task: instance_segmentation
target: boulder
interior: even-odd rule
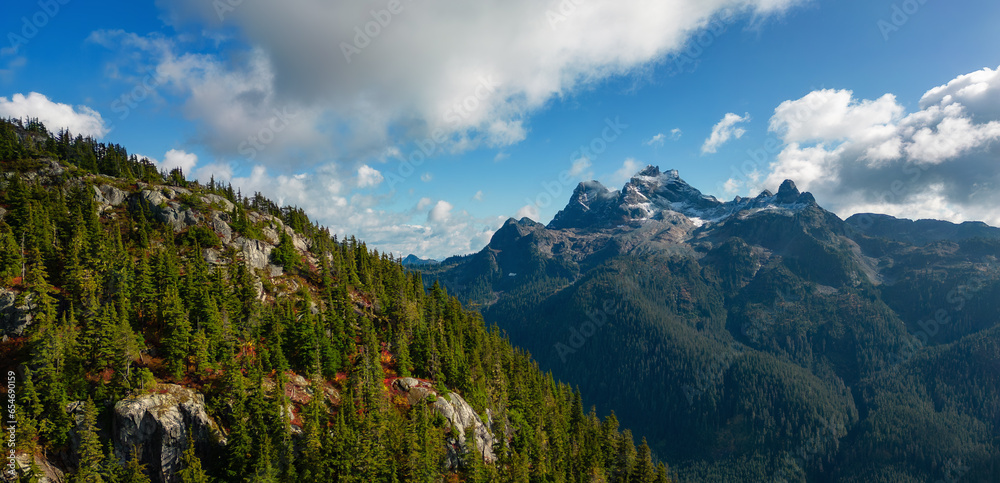
[[[125,202],[128,196],[126,192],[108,184],[98,186],[93,186],[94,198],[99,207],[99,211],[103,212],[120,205]]]
[[[177,473],[180,469],[181,458],[188,445],[188,438],[193,439],[202,459],[215,448],[226,444],[225,437],[215,421],[208,416],[203,395],[190,389],[175,385],[166,384],[158,386],[155,392],[138,397],[121,400],[115,406],[112,435],[116,456],[124,463],[135,447],[141,462],[145,465],[153,482],[166,483],[178,481]]]
[[[229,225],[222,217],[225,213],[214,212],[211,219],[210,224],[212,228],[220,238],[223,243],[227,244],[231,242],[232,240],[233,231]]]
[[[208,264],[213,265],[221,265],[227,262],[222,258],[222,257],[219,251],[211,248],[203,249],[203,255],[204,259]]]
[[[27,328],[32,324],[32,318],[31,311],[34,307],[31,301],[32,295],[30,294],[26,295],[23,300],[18,301],[19,293],[5,288],[0,288],[0,339],[5,340],[10,337],[21,337],[25,335]]]
[[[293,246],[299,251],[304,253],[308,251],[311,247],[311,240],[301,236],[297,233],[290,227],[285,226],[284,230],[289,236],[293,242]]]
[[[206,204],[213,205],[226,212],[230,212],[233,210],[234,206],[232,202],[225,198],[216,194],[209,194],[205,195],[202,195],[201,198]]]
[[[142,189],[133,199],[135,204],[142,204],[157,220],[170,226],[175,233],[180,232],[190,226],[197,224],[200,219],[199,215],[189,209],[183,209],[180,204],[171,200],[175,195],[174,189],[166,188],[153,189]]]
[[[442,415],[457,433],[458,437],[448,436],[447,455],[447,465],[450,471],[457,470],[461,464],[462,456],[470,450],[465,433],[466,428],[472,428],[478,454],[488,463],[496,461],[496,455],[493,449],[495,438],[487,425],[460,395],[453,392],[443,396],[439,396],[430,383],[413,378],[398,378],[393,383],[393,387],[407,394],[407,401],[411,406],[429,397],[434,396],[434,400],[431,404],[431,408],[437,413]]]
[[[34,474],[38,483],[61,483],[66,481],[65,473],[44,455],[31,455],[23,453],[19,453],[15,457],[17,472],[22,479],[18,481],[29,481],[28,475],[32,470],[32,463],[34,463],[35,469],[39,472]]]
[[[265,242],[242,237],[238,237],[232,241],[234,246],[243,253],[243,257],[245,262],[249,267],[257,269],[263,269],[269,264],[271,251],[273,250],[274,246]]]
[[[274,230],[270,228],[264,227],[261,231],[264,237],[267,242],[273,245],[277,245],[280,241],[278,233]]]

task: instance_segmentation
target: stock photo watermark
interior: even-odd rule
[[[7,457],[6,472],[12,477],[17,477],[15,453],[17,444],[16,389],[16,376],[13,371],[9,371],[7,375],[7,401],[4,419],[6,428],[5,434],[6,438]]]
[[[899,4],[893,4],[891,8],[891,14],[887,18],[878,20],[876,24],[885,42],[888,42],[890,34],[897,32],[915,15],[919,12],[921,8],[929,0],[906,0]]]
[[[394,172],[385,173],[386,181],[390,189],[407,179],[415,173],[417,167],[421,166],[427,159],[438,152],[451,139],[449,134],[443,127],[432,130],[429,137],[415,141],[416,148],[407,156],[403,159]],[[492,75],[487,75],[479,77],[479,83],[466,95],[461,97],[443,114],[443,121],[454,129],[459,129],[464,121],[471,117],[485,105],[496,95],[499,85]]]
[[[613,119],[605,118],[604,127],[599,136],[595,136],[590,142],[580,145],[578,149],[570,153],[570,162],[575,163],[584,160],[591,162],[595,160],[608,149],[609,145],[617,140],[625,130],[630,126],[622,122],[618,116]],[[575,177],[572,171],[568,169],[560,172],[555,180],[547,181],[541,183],[542,190],[532,200],[530,197],[525,199],[527,206],[533,206],[536,210],[548,207],[561,198],[564,192],[575,186]]]
[[[613,300],[605,300],[600,310],[594,310],[587,313],[587,319],[578,326],[569,327],[569,335],[565,342],[558,342],[553,346],[561,361],[565,364],[568,355],[574,354],[586,344],[587,340],[596,334],[598,329],[604,326],[608,321],[608,317],[613,315],[618,311]]]
[[[70,0],[41,0],[37,2],[39,9],[31,15],[21,17],[21,28],[19,32],[12,31],[8,32],[7,37],[10,44],[9,49],[13,52],[17,52],[22,46],[26,45],[38,35],[41,30],[45,27],[62,11],[62,7],[70,3]]]
[[[785,145],[780,138],[773,134],[765,139],[761,146],[755,149],[748,149],[744,160],[739,166],[731,165],[732,176],[725,182],[717,186],[718,192],[728,193],[737,192],[742,185],[751,195],[764,191],[763,186],[759,185],[763,170],[768,167],[781,152]],[[820,96],[807,96],[802,99],[807,103],[792,112],[792,120],[801,122],[818,111],[826,102]]]
[[[693,67],[697,64],[697,60],[727,31],[730,26],[736,22],[737,17],[734,11],[730,9],[725,9],[688,41],[683,50],[676,54],[672,55],[672,61],[667,63],[670,68],[669,75],[675,75],[684,72],[693,72]]]
[[[275,141],[276,135],[287,129],[290,123],[298,114],[286,105],[283,109],[274,108],[272,116],[269,121],[254,134],[249,135],[238,147],[238,152],[242,155],[252,160],[268,146]]]
[[[978,274],[967,279],[948,292],[945,297],[946,301],[950,305],[950,309],[937,309],[932,316],[918,321],[916,325],[921,328],[906,340],[906,346],[889,356],[889,366],[886,370],[891,370],[904,363],[916,355],[918,351],[930,343],[938,333],[952,322],[955,316],[965,308],[966,304],[972,300],[976,294],[992,282],[993,278],[985,275],[992,272],[995,267],[991,267],[982,274]]]
[[[371,20],[354,28],[355,35],[351,43],[342,40],[339,46],[344,56],[347,63],[352,63],[352,56],[360,54],[366,48],[390,25],[394,17],[404,12],[405,6],[401,0],[390,0],[384,9],[376,10],[369,10]]]
[[[681,389],[690,406],[707,390],[718,383],[723,377],[725,373],[739,357],[744,356],[744,351],[742,347],[737,345],[728,345],[726,351],[716,357],[711,363],[710,367],[707,371],[700,369],[696,372],[694,386],[688,384],[682,385]]]
[[[110,106],[112,111],[118,114],[118,119],[122,121],[126,120],[134,109],[135,109],[157,91],[167,77],[151,69],[149,69],[143,77],[132,89],[121,94],[118,98],[111,102]],[[115,129],[112,125],[111,130]]]

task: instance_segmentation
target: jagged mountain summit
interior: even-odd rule
[[[682,216],[697,227],[707,223],[719,223],[732,216],[766,210],[795,211],[816,204],[812,194],[799,192],[792,180],[786,180],[775,195],[766,190],[753,198],[737,198],[725,203],[712,196],[706,195],[681,179],[677,170],[662,172],[656,166],[647,166],[630,179],[621,191],[608,189],[597,181],[581,182],[574,191],[568,205],[556,215],[548,225],[549,229],[593,229],[606,228],[646,220],[675,220]]]

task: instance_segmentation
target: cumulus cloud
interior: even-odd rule
[[[238,110],[256,106],[251,99],[269,107],[279,99],[323,110],[308,123],[334,126],[339,139],[361,145],[376,146],[441,135],[443,149],[470,149],[480,146],[500,147],[521,141],[527,134],[526,117],[550,101],[604,79],[649,65],[684,47],[688,39],[718,15],[736,12],[759,19],[785,10],[801,0],[709,0],[585,2],[566,15],[559,12],[559,3],[530,0],[484,0],[456,9],[450,1],[400,2],[393,11],[367,3],[294,0],[283,2],[244,2],[236,8],[217,11],[218,2],[159,0],[169,22],[179,29],[238,30],[250,49],[238,55],[250,59],[240,62],[175,53],[177,68],[195,75],[188,89],[191,99],[213,90],[227,99],[211,103],[223,109],[233,101],[238,126],[251,117]],[[191,113],[211,119],[218,118],[209,107],[200,111],[192,100]],[[237,86],[237,90],[214,90],[215,86]],[[212,129],[225,129],[225,125],[210,121]]]
[[[632,158],[628,158],[623,162],[622,166],[611,175],[610,180],[614,186],[621,185],[629,180],[645,166],[638,161]]]
[[[428,214],[428,221],[432,223],[442,223],[448,221],[450,218],[453,205],[443,200],[439,200],[433,207]]]
[[[358,169],[357,176],[358,179],[357,184],[358,188],[374,187],[380,184],[384,179],[382,173],[375,169],[367,165],[363,165]]]
[[[650,139],[643,144],[649,146],[663,146],[667,136],[663,133],[659,133],[655,135]]]
[[[527,218],[531,219],[535,221],[540,221],[540,212],[539,207],[534,204],[528,204],[519,209],[515,214],[514,218],[518,219]]]
[[[41,93],[32,92],[26,96],[19,93],[14,95],[9,99],[5,97],[0,97],[0,117],[27,118],[38,118],[51,132],[57,132],[62,129],[68,129],[71,133],[100,138],[110,132],[100,113],[86,106],[73,106],[66,104],[54,102]]]
[[[911,218],[929,217],[954,221],[979,220],[1000,226],[1000,216],[994,208],[1000,203],[1000,171],[996,168],[1000,155],[1000,111],[997,107],[1000,78],[996,70],[986,69],[960,76],[944,85],[930,89],[921,99],[918,110],[909,113],[890,93],[874,100],[858,99],[849,90],[821,90],[779,105],[770,121],[770,129],[781,140],[781,149],[769,167],[764,186],[776,187],[785,178],[793,179],[801,189],[812,191],[823,205],[844,217],[859,212],[878,212]],[[743,185],[737,180],[730,180],[729,187]]]
[[[115,67],[118,74],[132,70],[139,73],[134,75],[119,74],[119,80],[128,85],[125,92],[132,92],[134,86],[144,86],[143,96],[153,98],[174,95],[180,96],[183,114],[203,126],[194,140],[205,146],[216,155],[259,162],[288,165],[290,160],[301,158],[320,158],[335,151],[328,138],[322,134],[319,127],[323,113],[323,108],[279,96],[274,87],[274,71],[271,59],[258,48],[252,48],[236,59],[229,61],[210,54],[183,52],[184,46],[177,40],[154,34],[143,36],[119,30],[100,30],[92,33],[87,40],[111,49],[119,49],[130,64]],[[112,103],[111,110],[122,111],[136,100],[127,98],[127,102]],[[287,150],[294,150],[299,156],[288,158]]]
[[[428,172],[424,172],[420,177],[421,181],[425,182],[429,182],[433,180],[433,175]]]
[[[920,109],[926,109],[933,106],[945,106],[956,104],[963,106],[973,119],[979,122],[1000,119],[1000,68],[995,69],[985,68],[978,71],[959,76],[946,84],[929,90],[920,100]]]
[[[716,153],[719,147],[727,142],[731,139],[740,139],[745,133],[746,130],[735,125],[749,121],[750,117],[749,114],[742,116],[732,113],[727,113],[722,120],[713,127],[710,137],[706,139],[702,147],[702,154],[712,153]]]
[[[484,193],[482,190],[478,190],[473,197],[473,200],[481,202],[484,198]]]
[[[164,159],[159,165],[160,168],[169,172],[170,171],[176,168],[180,168],[184,173],[191,173],[198,161],[196,154],[188,153],[182,150],[172,149],[165,154]]]
[[[371,247],[401,256],[413,253],[421,256],[442,259],[452,255],[465,254],[480,250],[505,220],[500,217],[477,218],[462,210],[457,210],[448,202],[423,198],[417,201],[410,210],[392,211],[385,208],[385,195],[361,195],[350,192],[354,184],[341,182],[353,174],[334,164],[325,164],[307,173],[284,174],[272,173],[266,166],[258,165],[245,174],[224,178],[225,172],[215,174],[217,181],[230,182],[246,195],[259,192],[282,205],[300,206],[315,221],[341,236],[355,235]]]
[[[674,128],[667,134],[663,133],[659,133],[655,135],[649,140],[644,143],[645,145],[650,146],[659,147],[664,145],[666,140],[676,141],[680,139],[682,135],[682,130],[678,128]]]
[[[570,177],[575,179],[588,178],[592,178],[592,172],[588,170],[592,165],[590,158],[582,157],[572,162],[568,173]]]

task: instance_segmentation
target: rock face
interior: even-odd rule
[[[203,455],[211,448],[205,446],[225,444],[225,439],[217,424],[207,415],[203,395],[190,389],[175,385],[160,385],[156,392],[136,398],[125,399],[116,403],[113,425],[113,438],[116,456],[124,462],[134,447],[138,449],[138,453],[154,482],[165,483],[178,481],[176,474],[180,468],[181,457],[187,446],[189,437],[202,446],[198,448]]]
[[[32,323],[32,317],[30,312],[33,307],[31,303],[31,296],[29,295],[23,300],[18,303],[18,293],[4,288],[0,288],[0,339],[5,339],[9,337],[20,337],[24,335],[27,328]]]
[[[177,202],[172,200],[178,192],[190,194],[188,190],[177,188],[172,189],[162,188],[157,190],[145,189],[141,190],[133,199],[135,205],[141,204],[161,222],[169,225],[175,233],[180,232],[190,226],[197,224],[201,218],[190,209],[185,209]]]
[[[99,211],[103,212],[120,205],[126,201],[127,197],[127,193],[113,186],[105,184],[100,186],[93,186],[94,194],[94,198],[99,207]]]
[[[227,221],[229,217],[228,214],[218,212],[214,212],[209,223],[214,231],[216,232],[223,243],[227,244],[231,243],[233,232]]]
[[[269,264],[271,251],[275,247],[265,242],[241,237],[237,237],[233,242],[234,246],[243,253],[244,260],[248,266],[257,269],[263,269]]]
[[[432,409],[446,419],[458,435],[457,439],[452,437],[448,437],[447,458],[448,468],[453,471],[458,469],[461,464],[462,456],[470,450],[465,433],[466,428],[473,428],[473,434],[475,438],[475,446],[479,455],[488,463],[495,461],[496,457],[493,447],[496,440],[487,425],[463,398],[456,393],[451,393],[445,396],[439,396],[429,383],[413,378],[399,378],[392,383],[395,388],[406,393],[408,402],[412,405],[432,396],[437,397],[431,405]]]

